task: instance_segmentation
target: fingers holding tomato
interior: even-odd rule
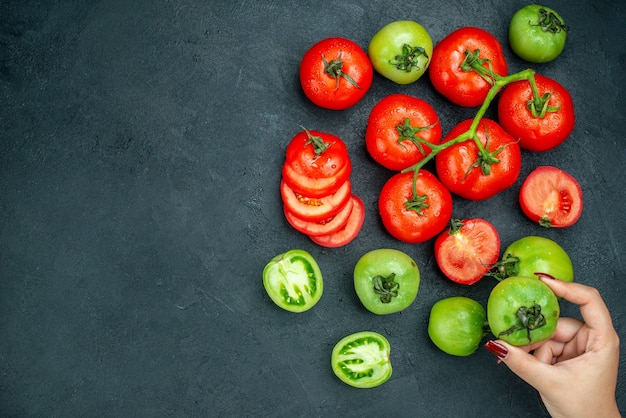
[[[370,88],[373,80],[373,67],[365,51],[353,41],[342,37],[331,37],[319,41],[306,51],[301,61],[299,75],[302,88],[305,96],[318,106],[333,110],[342,110],[352,107],[362,99]]]

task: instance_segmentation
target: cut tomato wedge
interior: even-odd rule
[[[469,285],[478,281],[487,274],[493,264],[498,261],[500,249],[500,239],[496,228],[488,221],[478,218],[471,218],[462,220],[452,220],[450,228],[439,235],[435,242],[435,256],[437,264],[446,277],[455,282]]]
[[[344,182],[334,194],[318,198],[305,196],[295,192],[288,185],[285,181],[281,181],[281,196],[284,204],[291,213],[304,220],[313,221],[322,221],[336,215],[345,205],[351,196],[351,185],[350,181]]]
[[[284,208],[284,213],[287,220],[292,227],[302,233],[311,236],[318,236],[331,234],[340,230],[346,225],[354,204],[351,198],[347,202],[336,215],[326,220],[317,222],[309,221],[300,218],[288,210],[286,206]]]
[[[347,222],[345,226],[336,232],[327,235],[315,236],[310,236],[311,240],[318,245],[330,248],[336,248],[346,245],[356,238],[360,231],[364,222],[365,214],[365,208],[363,202],[359,197],[352,195],[351,199],[353,203],[353,207]]]
[[[583,198],[581,186],[575,178],[568,173],[558,168],[551,166],[540,166],[531,172],[524,181],[521,187],[519,198],[521,209],[528,218],[544,227],[554,227],[559,228],[568,227],[576,223],[582,214],[583,206]]]
[[[352,170],[352,164],[350,160],[347,160],[343,167],[334,176],[328,177],[310,177],[304,174],[299,174],[289,163],[283,164],[282,173],[283,179],[291,189],[297,193],[309,197],[319,198],[336,193],[343,183],[348,180]]]

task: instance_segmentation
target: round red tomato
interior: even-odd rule
[[[512,186],[519,176],[521,169],[521,150],[515,139],[505,131],[494,121],[484,118],[480,121],[476,134],[486,151],[483,156],[474,140],[469,140],[455,144],[443,150],[435,157],[437,173],[441,181],[451,192],[469,200],[485,200]],[[473,121],[469,119],[462,122],[455,126],[452,130],[441,142],[444,143],[468,131]]]
[[[332,37],[320,41],[307,50],[302,59],[300,66],[300,80],[304,93],[312,102],[321,107],[336,110],[342,110],[353,106],[362,99],[371,86],[373,79],[373,67],[366,53],[359,45],[352,41],[341,37]]]
[[[386,182],[381,191],[378,205],[381,218],[384,226],[393,237],[403,242],[412,243],[424,242],[433,237],[443,230],[451,218],[452,212],[452,198],[450,193],[433,174],[425,170],[419,170],[415,183],[415,194],[413,190],[414,172],[400,173],[394,175]]]
[[[309,236],[312,241],[318,245],[330,248],[336,248],[346,245],[355,239],[358,235],[364,222],[365,214],[365,208],[362,200],[353,194],[351,198],[353,205],[352,210],[344,227],[336,232],[327,235],[313,236]]]
[[[438,116],[432,106],[422,99],[402,94],[392,94],[379,101],[372,109],[369,116],[365,137],[367,150],[374,160],[383,166],[391,170],[400,171],[413,165],[422,160],[432,150],[427,144],[439,144],[442,136],[442,131]]]
[[[463,284],[472,284],[478,281],[488,273],[492,265],[498,261],[500,249],[500,240],[499,235],[494,225],[484,219],[475,218],[460,220],[453,220],[449,229],[438,236],[435,242],[435,255],[438,266],[447,278],[455,282]]]
[[[335,193],[348,179],[351,173],[352,166],[345,143],[338,137],[331,134],[315,131],[308,131],[304,130],[295,135],[286,148],[286,159],[282,169],[283,179],[293,191],[307,197],[324,197]]]
[[[530,173],[521,186],[519,199],[522,210],[529,219],[545,227],[568,227],[576,223],[582,214],[583,206],[583,198],[581,186],[575,178],[563,170],[550,166],[540,166]]]
[[[501,76],[507,75],[508,68],[500,42],[495,37],[485,30],[474,27],[463,27],[452,32],[438,43],[434,48],[429,69],[429,75],[434,88],[450,101],[458,105],[468,107],[474,107],[482,104],[492,85],[489,80],[493,80],[492,76],[479,74],[476,70],[471,69],[470,63],[474,61],[482,67],[486,73],[490,71]],[[475,52],[479,51],[478,57]]]
[[[562,143],[572,133],[575,123],[574,103],[571,96],[565,87],[550,78],[536,74],[534,77],[539,98],[535,101],[531,84],[527,81],[518,81],[507,85],[501,93],[498,103],[498,116],[500,125],[514,137],[519,139],[520,148],[539,152],[553,149]]]

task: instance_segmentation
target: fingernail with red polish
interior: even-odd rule
[[[556,280],[557,279],[553,276],[546,273],[540,272],[535,272],[535,276],[536,274],[539,278],[548,279]]]
[[[499,343],[492,340],[489,340],[484,346],[487,350],[496,356],[497,356],[499,361],[506,358],[508,355],[508,350],[506,347]]]

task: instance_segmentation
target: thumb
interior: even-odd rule
[[[508,368],[522,379],[540,392],[542,391],[542,386],[546,383],[545,376],[549,372],[550,366],[542,362],[529,353],[524,349],[519,347],[513,346],[501,340],[487,342],[487,349],[498,356],[501,361],[506,364]]]

